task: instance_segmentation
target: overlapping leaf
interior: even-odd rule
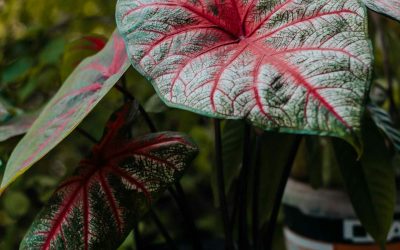
[[[76,174],[62,184],[51,198],[49,203],[40,214],[25,237],[21,245],[21,249],[116,249],[124,239],[140,216],[148,209],[150,204],[160,192],[179,178],[188,164],[197,153],[197,147],[183,135],[171,132],[151,134],[133,140],[126,139],[126,135],[134,116],[135,110],[129,102],[111,118],[107,126],[106,131],[100,143],[93,148],[91,156],[81,161]]]
[[[391,162],[392,156],[387,148],[381,135],[378,129],[372,120],[366,119],[363,129],[363,138],[365,142],[365,152],[361,158],[361,160],[357,160],[357,157],[347,145],[339,141],[334,142],[334,146],[339,165],[344,181],[346,188],[358,217],[367,231],[381,246],[385,244],[388,232],[392,223],[396,200],[396,191],[395,172]]]
[[[189,110],[212,117],[239,119],[245,118],[264,129],[290,132],[316,134],[327,134],[346,138],[351,132],[359,132],[362,107],[369,81],[371,54],[366,28],[366,10],[359,0],[302,0],[298,1],[290,0],[253,1],[237,0],[184,1],[178,0],[119,0],[117,7],[117,20],[118,28],[126,42],[129,56],[134,67],[151,80],[156,90],[168,105]]]
[[[60,90],[49,103],[23,139],[19,143],[12,154],[6,168],[2,182],[0,191],[2,191],[16,178],[24,172],[33,164],[41,158],[53,148],[69,134],[84,118],[105,95],[122,76],[129,66],[124,44],[122,38],[115,32],[112,37],[103,50],[94,56],[87,59],[82,62],[66,81]]]
[[[363,0],[368,8],[369,8],[375,11],[389,16],[399,21],[400,21],[400,0]]]

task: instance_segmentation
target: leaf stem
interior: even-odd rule
[[[296,135],[288,156],[288,160],[285,165],[279,184],[277,192],[275,196],[273,208],[269,219],[269,223],[266,232],[265,249],[272,249],[274,235],[278,217],[281,204],[285,188],[291,172],[293,164],[295,160],[297,153],[299,147],[302,139],[302,135]]]
[[[239,243],[238,241],[239,250],[245,250],[249,249],[249,243],[247,225],[247,197],[248,179],[248,175],[250,170],[251,164],[251,126],[246,123],[244,129],[243,157],[242,160],[242,167],[240,179],[240,183],[239,190],[240,188],[239,197],[239,226],[238,234]]]
[[[253,186],[252,209],[252,213],[253,239],[254,249],[256,250],[260,249],[260,242],[259,237],[260,239],[259,231],[260,227],[259,222],[259,199],[260,181],[261,159],[261,151],[262,139],[262,135],[257,135],[256,137],[255,156],[255,163],[253,177],[254,177]]]
[[[234,246],[231,225],[229,219],[229,213],[227,205],[227,201],[225,188],[224,175],[224,167],[222,157],[222,145],[221,128],[220,119],[214,119],[214,125],[215,147],[215,152],[217,172],[218,200],[219,198],[219,208],[223,222],[224,227],[225,241],[226,242],[225,249],[229,250],[234,249],[233,245]]]
[[[158,229],[160,231],[164,238],[168,246],[171,250],[176,250],[177,248],[172,238],[169,234],[165,227],[158,216],[153,209],[149,209],[149,214],[151,218],[154,222]]]
[[[150,117],[143,107],[143,106],[139,104],[139,110],[145,120],[146,123],[152,133],[158,132],[157,131],[157,129],[155,125]],[[123,94],[124,94],[124,96],[130,100],[134,101],[135,99],[135,98],[127,89],[120,85],[117,84],[116,83],[115,88]]]
[[[186,223],[185,224],[186,229],[190,239],[191,239],[192,248],[195,250],[202,250],[202,246],[199,239],[198,234],[198,232],[192,215],[187,205],[187,200],[182,188],[180,184],[178,182],[175,186],[176,190],[172,188],[167,189],[173,197],[177,204],[183,216]]]
[[[77,127],[76,130],[78,133],[82,134],[82,135],[93,143],[96,144],[98,143],[98,140],[93,136],[85,130],[83,128],[79,127]]]

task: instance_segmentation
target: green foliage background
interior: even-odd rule
[[[96,34],[108,37],[115,28],[114,15],[115,1],[105,0],[71,0],[65,1],[43,0],[0,0],[0,104],[6,108],[6,114],[0,114],[0,125],[13,117],[39,110],[57,90],[62,83],[63,56],[68,43],[84,35]],[[192,209],[203,238],[215,239],[222,236],[222,230],[218,212],[214,204],[212,186],[213,172],[213,144],[212,123],[209,119],[184,111],[169,109],[162,104],[148,83],[137,73],[130,69],[127,77],[128,87],[154,118],[159,130],[173,130],[185,132],[192,136],[201,149],[200,153],[192,167],[182,180]],[[17,249],[20,241],[36,215],[52,193],[59,182],[72,172],[78,161],[89,151],[92,144],[79,133],[73,132],[69,137],[12,186],[0,200],[0,249]],[[400,25],[386,18],[378,17],[378,22],[371,22],[371,33],[376,57],[374,78],[373,97],[388,109],[389,103],[385,91],[388,87],[383,65],[383,45],[379,37],[379,31],[383,32],[390,48],[390,63],[395,82],[394,97],[396,103],[400,104],[400,63],[398,59],[400,52]],[[108,117],[123,101],[119,93],[112,90],[80,126],[98,138],[102,133],[102,129]],[[155,209],[177,240],[185,241],[184,223],[179,211],[169,195],[165,194],[156,205]],[[342,186],[337,172],[332,171],[332,160],[326,157],[323,163],[324,175],[316,178],[307,174],[307,162],[314,160],[299,156],[294,174],[300,178],[320,186]],[[163,241],[149,217],[144,219],[139,226],[145,241],[155,243]],[[5,163],[20,137],[0,143],[0,177],[4,169]],[[233,161],[228,178],[233,183],[239,171],[235,170],[238,166]],[[135,244],[131,234],[120,249],[133,249]],[[135,131],[139,134],[146,131],[143,121],[139,121]],[[275,249],[283,249],[281,238],[277,237],[277,245]],[[400,118],[398,109],[393,116]],[[379,22],[384,29],[376,29]],[[395,123],[399,126],[399,118]],[[268,190],[268,184],[263,190]]]

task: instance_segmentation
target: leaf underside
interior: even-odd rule
[[[374,11],[384,14],[393,18],[399,21],[400,21],[400,0],[363,0],[368,8],[372,9]]]
[[[36,162],[40,159],[65,138],[90,112],[127,70],[129,66],[124,43],[121,37],[115,32],[104,49],[97,54],[83,61],[75,70],[66,81],[58,92],[52,99],[32,126],[25,137],[22,139],[14,150],[7,165],[1,185],[0,193],[14,180]]]
[[[184,136],[178,133],[168,132],[146,135],[136,139],[125,139],[123,132],[130,123],[128,120],[133,119],[131,106],[131,102],[116,113],[109,122],[102,141],[93,148],[91,156],[81,161],[75,175],[68,179],[60,185],[31,227],[21,244],[20,249],[115,249],[120,245],[139,218],[146,212],[152,202],[164,189],[177,180],[197,153],[197,147]]]
[[[299,133],[329,135],[347,137],[350,133],[357,134],[360,128],[360,118],[371,71],[371,50],[367,36],[366,8],[357,0],[316,0],[312,1],[278,0],[265,1],[257,0],[248,1],[242,0],[195,0],[191,1],[169,0],[119,0],[117,6],[117,20],[118,28],[126,42],[128,54],[134,67],[151,81],[158,93],[168,105],[193,111],[207,116],[232,119],[247,119],[257,126],[270,130]]]

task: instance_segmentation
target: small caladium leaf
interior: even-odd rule
[[[5,122],[0,122],[0,142],[4,141],[15,136],[18,136],[23,134],[27,132],[37,118],[39,114],[38,112],[33,112],[35,113],[26,113],[18,115]]]
[[[31,227],[21,244],[20,249],[115,249],[120,245],[139,218],[144,214],[149,207],[151,202],[167,187],[179,178],[197,152],[197,147],[186,137],[178,133],[168,132],[146,135],[136,139],[128,139],[124,136],[127,131],[136,111],[131,102],[114,114],[107,125],[103,139],[93,148],[91,156],[81,161],[75,175],[64,182],[57,190],[51,198],[48,204],[41,212]]]
[[[1,185],[0,193],[15,179],[29,168],[33,164],[40,159],[66,137],[87,115],[123,75],[129,66],[124,43],[121,37],[115,32],[103,50],[94,56],[86,59],[79,65],[66,81],[58,92],[52,99],[32,126],[25,137],[22,139],[13,152],[8,162]]]
[[[150,79],[156,90],[168,105],[189,110],[212,117],[236,119],[246,118],[256,125],[268,130],[299,133],[333,135],[347,138],[350,133],[359,131],[362,106],[368,86],[371,67],[371,50],[367,36],[366,9],[359,0],[273,0],[265,1],[225,0],[193,1],[171,0],[119,0],[117,6],[117,19],[118,29],[125,39],[129,56],[134,67]]]
[[[374,11],[384,14],[393,18],[399,21],[400,21],[400,0],[363,0],[367,7],[373,10]]]

